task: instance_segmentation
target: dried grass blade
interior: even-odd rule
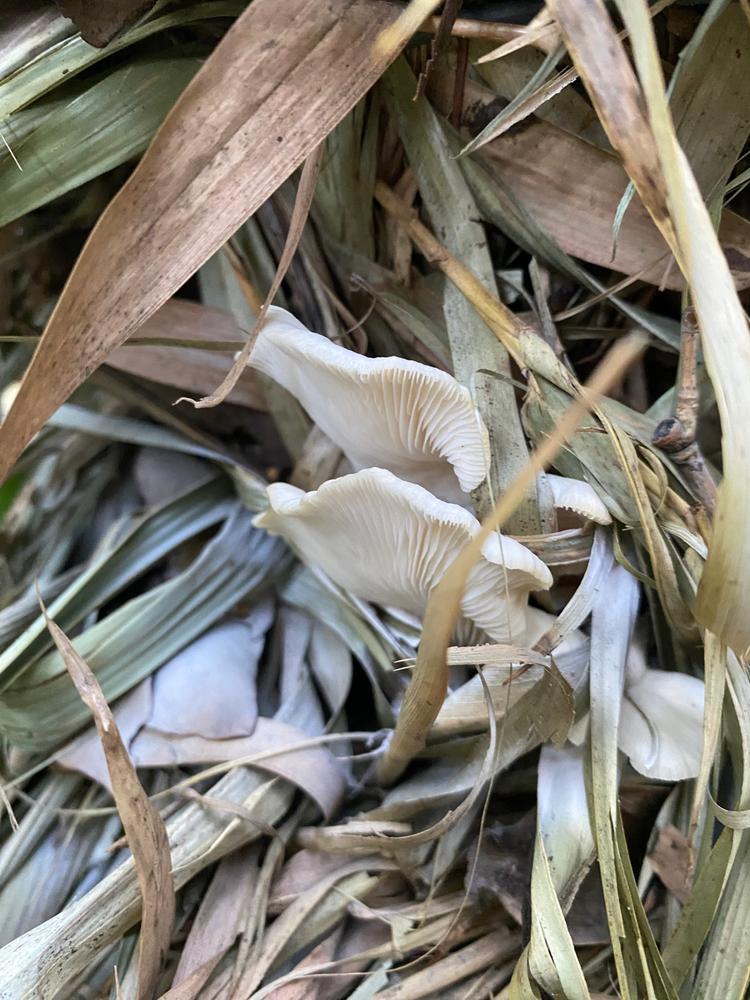
[[[311,0],[256,0],[236,21],[172,109],[137,169],[100,219],[74,268],[26,373],[18,395],[0,431],[0,481],[4,480],[22,449],[68,395],[190,277],[309,155],[382,73],[397,51],[382,52],[373,46],[378,33],[397,18],[399,9],[388,3],[372,3],[367,0],[335,0],[323,5]]]
[[[615,564],[593,607],[591,634],[590,684],[591,721],[590,745],[591,763],[591,800],[595,838],[606,910],[621,994],[627,1000],[632,996],[630,971],[625,959],[626,923],[618,889],[617,868],[617,851],[614,836],[618,803],[617,792],[619,779],[617,735],[624,680],[625,662],[638,604],[638,589],[636,581],[623,567]]]
[[[703,733],[703,746],[701,756],[700,769],[695,781],[689,828],[690,841],[693,841],[709,784],[711,771],[720,742],[723,706],[726,683],[726,647],[707,629],[704,640],[704,649],[705,703]]]
[[[206,408],[218,405],[232,392],[243,373],[266,317],[268,309],[276,296],[299,244],[311,207],[326,144],[321,143],[305,161],[302,171],[286,240],[273,280],[260,310],[255,326],[226,376],[216,390],[207,396],[197,401],[182,397],[181,401],[191,401],[196,408]]]
[[[175,913],[175,896],[169,842],[164,822],[145,792],[120,736],[115,720],[94,674],[58,625],[50,617],[39,599],[47,626],[82,700],[91,710],[105,755],[115,801],[134,861],[142,898],[142,913],[139,940],[138,979],[138,1000],[147,1000],[155,995],[159,973],[170,943]]]
[[[396,866],[391,862],[365,858],[353,860],[342,865],[334,872],[325,876],[318,882],[296,898],[264,933],[256,957],[256,961],[242,981],[240,995],[245,996],[255,995],[264,979],[290,938],[305,921],[311,919],[312,915],[335,885],[351,875],[382,870],[390,870]]]
[[[415,972],[398,983],[377,993],[379,1000],[419,1000],[424,997],[435,996],[473,975],[507,960],[518,948],[518,939],[505,928],[494,930],[444,957],[440,958],[428,967]],[[464,988],[468,990],[469,984],[464,984]]]
[[[443,0],[410,0],[408,6],[401,10],[399,17],[393,24],[383,29],[376,41],[376,52],[378,56],[384,57],[389,60],[395,57],[414,33],[418,31],[423,23],[434,11]]]
[[[482,56],[476,61],[480,64],[489,62],[503,57],[528,45],[534,45],[546,51],[553,47],[557,39],[558,33],[557,27],[548,13],[542,10],[533,23],[528,25],[522,33]]]

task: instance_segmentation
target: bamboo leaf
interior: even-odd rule
[[[245,5],[239,0],[205,0],[162,13],[155,13],[121,34],[103,49],[96,48],[84,40],[66,20],[53,18],[49,23],[33,24],[19,18],[9,35],[3,38],[4,50],[11,57],[18,59],[18,63],[0,66],[0,119],[7,120],[16,112],[62,84],[68,82],[77,74],[101,60],[160,31],[203,19],[233,17],[241,13]],[[30,51],[24,51],[27,44]]]
[[[168,111],[200,67],[200,60],[193,58],[152,58],[132,60],[81,91],[77,83],[69,97],[63,97],[63,91],[25,111],[18,112],[3,128],[3,133],[22,169],[9,156],[0,161],[0,184],[5,195],[0,210],[0,226],[8,223],[136,156],[144,150]]]

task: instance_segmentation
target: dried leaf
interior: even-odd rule
[[[29,931],[0,950],[0,993],[51,1000],[65,989],[71,978],[97,964],[128,929],[139,921],[141,910],[141,896],[132,859],[126,859],[80,898],[73,900],[55,916]],[[179,810],[166,822],[172,853],[174,881],[178,889],[198,872],[242,844],[259,838],[261,826],[275,825],[288,810],[295,792],[286,782],[266,778],[246,769],[236,768],[211,788],[212,796],[251,810],[257,824],[244,823],[194,802]]]
[[[518,947],[518,937],[505,928],[499,928],[458,949],[428,966],[403,978],[400,983],[378,992],[378,1000],[418,1000],[423,997],[442,996],[453,985],[491,966],[504,962],[514,954]]]
[[[683,280],[669,250],[640,200],[634,198],[625,216],[615,245],[612,229],[618,203],[629,179],[616,157],[549,123],[535,123],[520,131],[492,141],[483,149],[483,156],[504,183],[532,210],[534,218],[548,231],[565,251],[588,262],[613,269],[668,288],[682,288]],[[732,275],[739,288],[750,287],[750,222],[730,211],[724,211],[719,234],[723,249],[731,260]]]
[[[230,855],[221,861],[202,900],[183,948],[172,985],[172,990],[189,980],[193,991],[190,996],[196,996],[227,949],[231,946],[241,929],[243,912],[251,895],[258,869],[252,851],[244,849]],[[201,983],[195,974],[201,971]]]
[[[74,22],[82,37],[90,44],[96,47],[104,47],[121,30],[154,5],[155,0],[97,0],[96,4],[87,0],[55,0],[56,4],[65,16]]]
[[[347,787],[343,769],[330,752],[323,748],[305,746],[306,735],[297,728],[275,719],[259,718],[252,736],[219,740],[193,736],[174,737],[154,729],[144,728],[132,743],[131,752],[136,765],[140,767],[170,767],[178,764],[219,762],[246,759],[247,763],[285,778],[297,786],[317,803],[325,817],[335,812]],[[304,745],[298,749],[294,746],[300,743]]]
[[[195,488],[202,482],[213,477],[214,472],[210,465],[199,458],[166,448],[145,446],[139,449],[133,464],[133,477],[139,493],[146,507],[158,507]]]
[[[194,393],[208,393],[228,372],[232,363],[232,351],[238,349],[246,336],[229,312],[180,299],[173,298],[160,307],[143,325],[129,343],[118,348],[106,358],[106,364],[120,371]],[[263,393],[252,371],[246,368],[227,398],[228,402],[260,410],[267,408]],[[168,341],[203,341],[206,348],[182,344],[170,345]],[[211,345],[234,344],[231,350],[213,350]]]
[[[661,829],[653,849],[648,856],[650,864],[665,886],[682,904],[686,903],[690,895],[693,863],[690,846],[686,837],[675,827],[670,825]]]
[[[81,698],[92,712],[106,758],[115,801],[135,864],[142,898],[142,908],[138,968],[138,997],[147,1000],[154,995],[160,970],[170,944],[175,912],[175,898],[169,842],[163,820],[145,793],[123,743],[113,716],[94,674],[61,629],[48,616],[42,604],[47,626]]]
[[[21,451],[49,416],[116,346],[125,340],[195,272],[302,162],[382,73],[397,51],[382,55],[373,47],[379,31],[394,21],[399,9],[390,4],[353,0],[334,0],[326,5],[300,0],[280,5],[274,0],[256,0],[230,29],[175,105],[133,175],[99,220],[63,292],[28,369],[17,397],[0,430],[0,481],[4,480]],[[288,31],[291,20],[305,24],[305,31]]]
[[[710,207],[720,206],[724,185],[741,154],[750,130],[750,20],[739,6],[722,1],[723,11],[718,4],[711,4],[692,39],[680,54],[677,78],[670,95],[670,108],[680,142],[703,195]]]

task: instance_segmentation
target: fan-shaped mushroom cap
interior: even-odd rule
[[[628,656],[624,694],[621,708],[618,739],[620,748],[628,757],[633,767],[647,777],[668,781],[686,780],[698,775],[703,738],[704,684],[698,679],[685,674],[651,669],[647,667],[644,649],[639,642],[632,642]]]
[[[586,519],[602,525],[607,525],[611,523],[612,519],[606,507],[594,489],[585,481],[560,476],[553,474],[547,474],[547,480],[551,489],[554,507],[558,510],[569,511]]]
[[[424,613],[429,595],[457,554],[479,529],[479,522],[462,507],[439,500],[417,484],[405,482],[384,469],[370,468],[326,483],[310,494],[288,484],[273,484],[268,488],[269,508],[255,518],[255,525],[284,537],[306,561],[322,569],[337,584],[360,598],[384,605],[398,607],[419,615]],[[463,615],[497,641],[507,641],[524,635],[526,605],[529,592],[551,586],[550,571],[532,552],[513,539],[494,535],[484,545],[482,558],[469,577],[462,604]]]
[[[356,470],[382,466],[405,480],[420,484],[441,498],[458,503],[485,478],[489,465],[488,435],[468,390],[446,373],[417,362],[396,358],[366,358],[310,331],[284,309],[271,307],[248,363],[276,381],[297,398],[316,424],[339,446]]]

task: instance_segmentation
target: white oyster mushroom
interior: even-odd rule
[[[652,669],[647,666],[643,644],[637,639],[631,643],[627,659],[618,730],[618,745],[634,769],[644,776],[661,781],[681,781],[693,778],[698,774],[703,741],[704,683],[697,678],[677,672]],[[588,713],[574,724],[567,738],[578,746],[586,739],[589,719]]]
[[[487,431],[468,390],[448,374],[430,366],[399,358],[369,358],[338,346],[325,337],[310,331],[286,310],[272,306],[248,363],[276,381],[297,398],[315,423],[342,450],[356,471],[378,466],[427,489],[440,499],[465,505],[468,493],[482,482],[487,475],[490,460]],[[600,524],[612,523],[607,509],[588,482],[548,474],[554,506]]]
[[[340,346],[304,327],[295,317],[281,308],[271,307],[248,363],[276,381],[297,398],[314,422],[340,448],[356,470],[381,466],[406,480],[423,486],[440,498],[457,503],[465,502],[465,495],[482,482],[489,468],[488,435],[468,390],[448,374],[430,366],[399,358],[368,358]]]
[[[306,562],[323,570],[333,582],[361,599],[423,615],[431,591],[456,556],[481,527],[475,517],[460,506],[439,500],[421,486],[405,482],[384,469],[371,468],[324,483],[317,491],[306,493],[291,485],[279,483],[268,487],[269,508],[255,518],[254,525],[285,538]],[[480,561],[471,572],[462,601],[462,614],[492,639],[506,642],[523,636],[529,592],[550,587],[552,580],[549,570],[529,549],[511,538],[493,535],[485,543]]]
[[[632,766],[644,776],[666,781],[678,781],[693,778],[698,774],[703,740],[704,685],[701,680],[682,673],[649,669],[641,646],[633,642],[626,665],[625,688],[620,715],[618,740],[620,748],[628,757]]]
[[[547,473],[547,480],[550,485],[554,507],[559,511],[568,511],[597,524],[606,525],[611,524],[612,518],[603,502],[592,487],[587,482]]]

